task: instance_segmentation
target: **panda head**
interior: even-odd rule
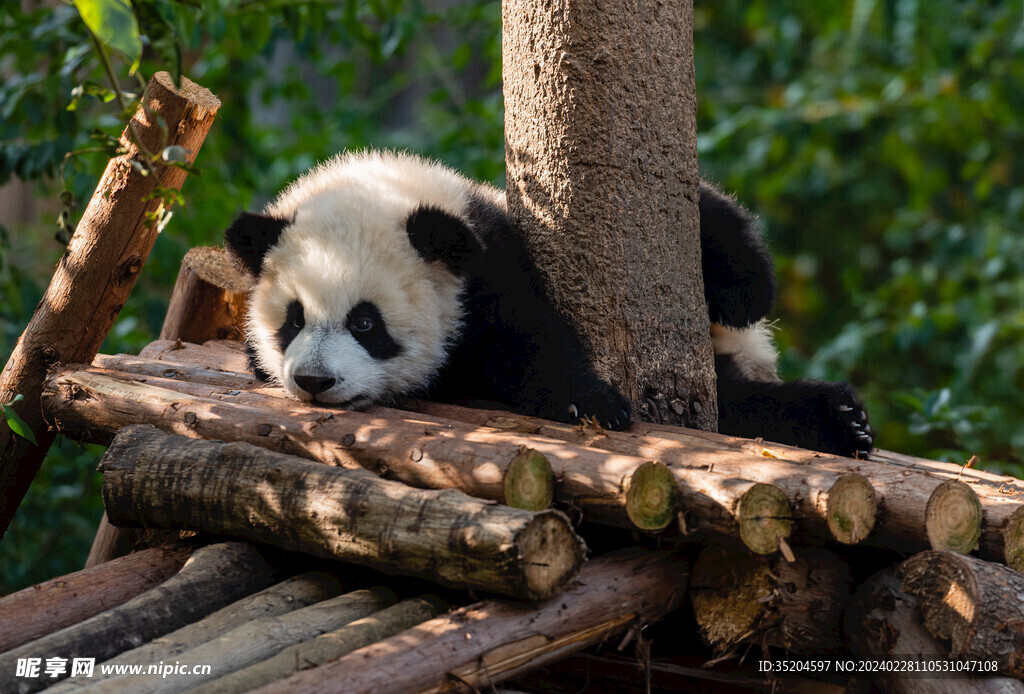
[[[226,246],[256,279],[250,295],[246,331],[256,365],[298,399],[354,409],[426,387],[442,365],[459,328],[461,316],[460,292],[464,277],[481,250],[479,242],[458,214],[398,190],[379,190],[379,185],[369,191],[350,185],[301,196],[293,206],[275,202],[264,215],[243,213],[225,233]]]

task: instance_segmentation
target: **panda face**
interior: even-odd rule
[[[250,295],[246,331],[255,366],[298,399],[354,408],[425,388],[436,377],[459,333],[462,315],[461,292],[465,278],[472,275],[485,249],[464,219],[471,183],[448,169],[415,157],[390,152],[341,155],[295,181],[263,214],[242,214],[225,233],[225,245],[256,280]]]
[[[404,226],[416,210],[388,215],[379,210],[374,214],[364,214],[363,206],[327,199],[315,201],[298,210],[293,223],[287,224],[261,261],[259,278],[251,295],[247,331],[259,366],[293,396],[303,400],[346,407],[358,407],[427,385],[444,361],[450,343],[456,335],[460,316],[460,281],[444,263],[427,262],[412,246]]]

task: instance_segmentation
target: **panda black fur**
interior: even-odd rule
[[[592,372],[574,328],[553,308],[520,232],[508,220],[502,191],[467,179],[440,164],[397,152],[343,154],[299,178],[259,215],[243,213],[225,233],[226,245],[256,279],[250,298],[246,335],[257,376],[280,383],[296,398],[343,407],[358,407],[414,394],[444,400],[502,400],[527,414],[570,422],[585,414],[616,430],[628,426],[631,411],[623,395]],[[711,187],[700,186],[703,268],[716,362],[721,431],[847,455],[871,451],[871,433],[865,411],[847,384],[810,381],[780,382],[776,375],[776,352],[764,319],[776,291],[771,259],[750,214]]]

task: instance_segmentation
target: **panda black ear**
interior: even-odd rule
[[[455,275],[460,276],[464,274],[472,263],[483,251],[482,245],[466,224],[458,218],[435,207],[421,206],[410,215],[406,224],[406,231],[412,246],[422,258],[428,262],[438,260],[444,262]]]
[[[252,275],[259,275],[264,258],[269,250],[277,243],[283,231],[291,222],[272,217],[245,212],[238,216],[225,232],[225,246],[244,266]]]

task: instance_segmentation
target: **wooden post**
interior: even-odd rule
[[[690,592],[697,621],[705,638],[721,653],[742,642],[778,646],[797,653],[832,653],[843,646],[840,631],[842,613],[850,594],[850,570],[846,562],[833,553],[817,548],[798,549],[792,562],[779,555],[770,558],[714,546],[703,550],[693,567]]]
[[[47,368],[57,362],[91,362],[110,329],[137,278],[157,236],[156,213],[162,202],[146,198],[158,187],[177,190],[183,183],[187,172],[172,166],[161,166],[157,175],[143,176],[131,164],[140,153],[125,131],[120,143],[128,152],[111,160],[32,319],[19,340],[0,377],[0,403],[10,403],[18,393],[24,398],[11,406],[35,433],[36,445],[14,433],[5,423],[0,423],[0,534],[4,533],[35,476],[55,435],[45,426],[40,411],[40,395]],[[192,164],[221,104],[209,91],[184,78],[179,91],[168,73],[160,72],[150,80],[143,101],[131,123],[147,150],[158,153],[166,144],[184,147]]]
[[[251,281],[249,277],[234,265],[224,249],[217,247],[198,247],[188,251],[183,259],[159,339],[200,343],[215,339],[241,339],[247,301],[247,294]]]

